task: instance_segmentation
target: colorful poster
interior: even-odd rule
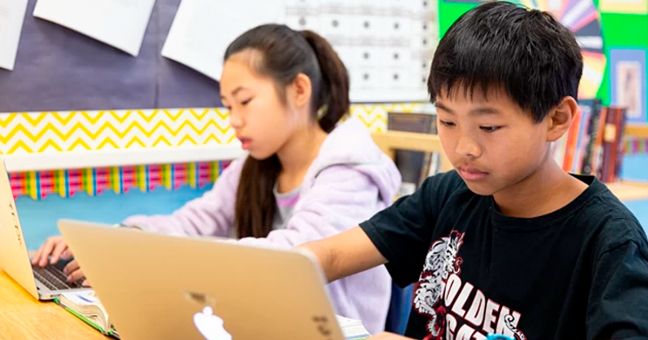
[[[611,93],[611,104],[615,105],[627,107],[627,117],[629,123],[647,123],[646,104],[646,51],[643,49],[614,49],[610,51]]]
[[[600,0],[599,5],[599,9],[603,12],[613,13],[636,14],[648,14],[648,0]]]

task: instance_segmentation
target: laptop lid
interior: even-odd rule
[[[218,340],[262,338],[266,340],[305,339],[343,340],[342,334],[326,291],[323,276],[316,262],[306,255],[296,252],[255,248],[215,239],[177,237],[143,232],[126,228],[117,228],[84,222],[60,220],[59,228],[111,318],[117,330],[124,339],[198,339]]]
[[[37,300],[39,297],[30,261],[16,207],[5,163],[4,158],[0,157],[0,267]]]

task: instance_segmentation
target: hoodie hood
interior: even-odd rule
[[[351,167],[367,176],[378,186],[381,198],[386,207],[391,205],[401,183],[401,175],[394,163],[374,142],[368,129],[358,119],[352,118],[340,124],[328,135],[321,147],[318,156],[311,166],[305,178],[314,181],[318,174],[327,168],[333,166],[343,165]]]

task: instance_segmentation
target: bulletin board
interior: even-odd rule
[[[184,186],[199,188],[210,183],[228,161],[243,155],[229,123],[229,113],[221,107],[218,82],[181,63],[162,56],[161,52],[183,0],[156,0],[138,56],[133,56],[68,28],[34,17],[33,12],[38,0],[28,0],[15,65],[12,71],[0,69],[0,153],[6,161],[15,195],[40,199],[50,195],[69,197],[81,191],[94,196],[106,191],[121,193],[134,189],[146,191],[161,187],[171,190]],[[329,39],[349,69],[352,85],[352,101],[351,116],[361,120],[371,132],[386,130],[387,111],[411,112],[420,111],[428,98],[425,85],[432,55],[438,41],[438,3],[434,0],[367,1],[276,0],[284,9],[284,22],[296,30],[313,29]],[[223,62],[220,52],[213,62]]]
[[[646,101],[647,91],[646,84],[646,51],[648,47],[648,0],[561,0],[557,1],[521,0],[518,2],[530,8],[536,8],[549,11],[574,32],[584,52],[584,67],[579,96],[583,98],[600,98],[605,105],[621,105],[629,107],[628,116],[628,123],[648,123]],[[457,1],[439,0],[440,33],[444,34],[456,19],[481,1]]]
[[[213,107],[220,107],[218,83],[193,69],[161,55],[162,50],[180,6],[181,0],[157,0],[152,12],[139,54],[135,57],[72,30],[38,18],[33,15],[37,0],[29,0],[22,31],[14,71],[0,70],[0,112],[22,112]],[[311,29],[321,34],[330,41],[347,66],[351,80],[351,98],[353,102],[427,102],[426,80],[430,62],[438,40],[438,6],[436,0],[358,0],[341,2],[336,0],[277,0],[275,5],[283,7],[282,17],[277,19],[296,30]],[[212,57],[214,63],[222,63],[222,51],[218,51]],[[214,13],[214,20],[228,20]]]
[[[200,107],[221,107],[218,83],[178,63],[162,57],[160,51],[168,33],[181,0],[157,0],[148,25],[139,56],[135,58],[114,48],[56,24],[36,18],[32,14],[37,0],[29,0],[15,64],[14,71],[0,70],[0,112],[25,112],[134,109]]]

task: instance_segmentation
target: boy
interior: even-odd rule
[[[403,286],[416,282],[413,309],[405,335],[418,339],[483,339],[489,334],[502,334],[517,339],[648,339],[648,240],[637,219],[595,177],[568,175],[555,163],[551,154],[551,144],[566,133],[578,108],[576,100],[583,65],[580,49],[573,35],[550,15],[536,10],[527,10],[508,3],[496,2],[481,5],[462,16],[450,29],[440,43],[434,58],[428,85],[432,101],[437,105],[440,137],[445,151],[456,170],[429,178],[416,193],[397,202],[358,227],[333,237],[302,246],[318,257],[328,279],[332,281],[385,263],[394,281]],[[400,339],[397,335],[381,334],[375,339]]]

